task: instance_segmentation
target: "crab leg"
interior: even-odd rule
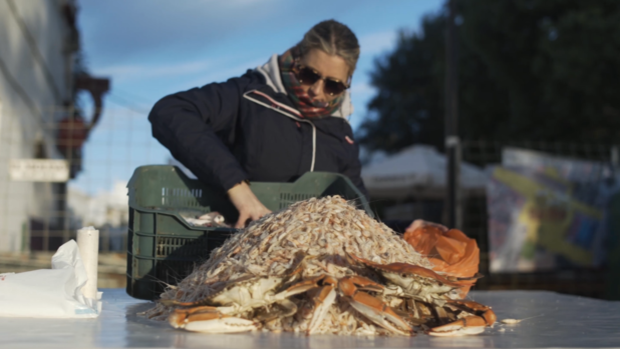
[[[420,318],[420,314],[417,306],[415,300],[409,298],[408,303],[410,306],[410,308],[413,308],[414,312],[413,317],[414,315],[414,318],[418,319]]]
[[[324,286],[318,289],[318,294],[313,298],[314,304],[314,311],[313,316],[308,327],[307,334],[315,333],[318,328],[325,317],[329,309],[336,299],[337,294],[336,289],[337,281],[331,277],[327,276],[323,281]]]
[[[278,305],[280,309],[276,311],[261,312],[256,315],[255,319],[259,321],[270,321],[277,318],[282,318],[294,315],[297,311],[297,307],[295,303],[287,299],[283,299],[273,303]]]
[[[338,286],[340,293],[349,300],[350,305],[356,310],[378,325],[386,329],[396,333],[411,336],[414,330],[389,306],[379,299],[364,292],[360,292],[362,289],[379,288],[380,285],[368,279],[358,276],[353,277],[346,277],[340,280]],[[356,285],[360,285],[359,289]]]
[[[461,277],[447,276],[446,278],[450,281],[455,283],[456,284],[464,286],[472,286],[479,279],[485,277],[481,274],[477,272],[474,276],[470,277]]]
[[[298,294],[303,293],[313,288],[317,287],[319,282],[326,278],[326,275],[321,275],[306,279],[295,284],[289,287],[285,290],[275,295],[275,298],[279,300],[281,299],[285,299],[294,295]]]
[[[366,259],[347,253],[350,258],[375,270],[389,279],[389,276],[381,272],[386,272],[398,274],[410,274],[433,279],[444,285],[456,288],[461,286],[463,286],[455,282],[451,281],[431,270],[420,266],[397,262],[384,265],[376,263]]]
[[[423,324],[427,322],[427,319],[420,316],[420,313],[413,299],[407,299],[405,304],[402,308],[398,309],[399,308],[393,309],[400,317],[406,321],[412,326],[418,326]]]

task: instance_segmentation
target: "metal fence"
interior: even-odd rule
[[[81,119],[73,108],[53,107],[41,112],[39,120],[32,120],[5,110],[0,117],[0,206],[0,252],[54,251],[63,243],[75,237],[77,229],[86,226],[93,226],[100,230],[100,249],[104,252],[126,252],[126,237],[128,218],[126,183],[137,166],[158,163],[166,163],[168,152],[152,138],[145,111],[108,108],[99,122],[88,132],[88,120]],[[16,177],[14,169],[19,162],[28,159],[43,159],[66,160],[71,178],[66,182],[42,182]]]

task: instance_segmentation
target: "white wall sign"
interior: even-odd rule
[[[36,159],[11,159],[9,166],[9,176],[12,181],[50,182],[67,182],[69,179],[69,165],[68,161],[64,160]]]

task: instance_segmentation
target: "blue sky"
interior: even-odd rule
[[[283,0],[186,0],[179,1],[158,0],[80,0],[79,4],[78,23],[87,66],[92,75],[111,78],[112,91],[106,96],[104,113],[100,123],[90,136],[84,148],[85,157],[84,170],[70,185],[91,193],[109,189],[114,181],[127,181],[136,166],[165,163],[170,157],[169,152],[150,136],[150,125],[146,119],[149,110],[157,100],[168,94],[237,76],[267,61],[272,54],[284,52],[300,40],[305,32],[319,21],[332,18],[346,24],[356,33],[361,46],[361,53],[351,90],[355,111],[349,120],[355,130],[365,117],[367,104],[376,91],[369,85],[369,75],[375,59],[389,53],[394,47],[399,30],[417,31],[423,16],[440,10],[444,0],[388,0],[384,1],[348,0],[317,0],[310,2]],[[85,107],[89,100],[83,96]]]

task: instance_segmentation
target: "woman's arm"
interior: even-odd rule
[[[233,143],[239,107],[238,88],[234,82],[230,81],[223,84],[212,84],[167,96],[158,101],[153,108],[148,118],[152,125],[153,136],[163,145],[170,150],[171,154],[188,168],[203,182],[214,182],[226,190],[230,189],[236,184],[247,179],[247,175],[228,148],[216,133],[227,136],[229,143]]]
[[[242,88],[249,78],[236,78],[223,83],[216,83],[167,96],[156,103],[149,115],[153,136],[163,145],[170,150],[171,154],[197,176],[200,181],[217,184],[228,192],[232,202],[240,212],[240,222],[244,223],[247,218],[256,219],[269,212],[258,200],[248,188],[232,190],[249,177],[228,147],[234,144],[241,100]]]

